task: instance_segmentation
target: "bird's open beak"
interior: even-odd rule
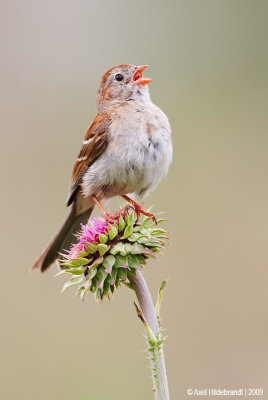
[[[137,84],[138,85],[145,85],[151,82],[151,79],[149,78],[143,78],[142,75],[144,71],[144,70],[148,68],[148,65],[143,65],[141,66],[137,66],[135,69],[135,71],[132,78],[133,83]]]

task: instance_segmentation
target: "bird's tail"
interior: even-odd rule
[[[76,207],[74,202],[69,213],[56,233],[53,238],[45,248],[40,256],[36,261],[32,269],[39,269],[43,272],[58,258],[60,253],[64,250],[69,250],[71,245],[75,240],[74,234],[80,230],[80,224],[82,223],[86,224],[93,210],[94,205],[88,209],[81,214],[77,215],[76,211]]]

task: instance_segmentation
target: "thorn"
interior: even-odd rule
[[[138,318],[140,318],[144,325],[145,324],[146,324],[145,318],[144,317],[136,302],[134,300],[134,306],[135,306]]]
[[[153,331],[147,323],[142,312],[139,308],[136,302],[134,300],[134,306],[135,306],[138,317],[140,318],[143,323],[145,329],[147,333],[151,346],[155,346],[157,342],[157,339]]]

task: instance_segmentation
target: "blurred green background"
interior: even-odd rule
[[[172,399],[187,399],[186,388],[265,388],[264,398],[268,399],[267,337],[268,325],[267,264],[268,254],[267,209],[268,199],[267,176],[267,105],[267,36],[268,2],[240,0],[141,1],[37,0],[2,0],[0,6],[1,53],[1,248],[1,346],[0,396],[4,399],[80,399],[152,400],[149,363],[146,357],[143,330],[133,307],[134,294],[126,287],[118,290],[110,303],[97,304],[89,295],[83,305],[71,289],[60,295],[65,278],[55,278],[56,266],[44,274],[28,272],[31,266],[64,217],[70,174],[86,128],[95,115],[95,99],[101,75],[109,67],[120,63],[150,64],[147,75],[153,79],[150,87],[152,100],[164,110],[169,117],[173,132],[174,160],[168,176],[146,201],[146,206],[154,205],[154,211],[164,211],[169,221],[166,226],[171,233],[171,245],[146,270],[145,275],[155,299],[160,282],[170,277],[164,295],[162,314],[168,337],[165,347],[168,374]]]

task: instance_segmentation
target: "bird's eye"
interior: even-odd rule
[[[122,74],[116,74],[115,76],[115,80],[120,81],[122,81],[124,78]]]

